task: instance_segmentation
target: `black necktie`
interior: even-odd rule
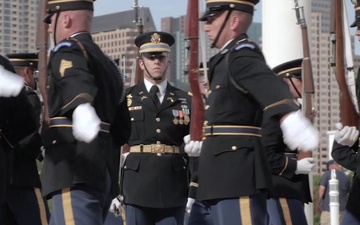
[[[157,108],[158,110],[160,107],[160,102],[158,97],[157,94],[159,91],[159,89],[157,85],[153,85],[150,90],[150,94],[153,101]]]

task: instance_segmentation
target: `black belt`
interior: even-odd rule
[[[212,126],[204,126],[203,131],[204,137],[209,136],[254,136],[261,137],[261,128],[259,127],[250,126],[232,125],[214,125]]]
[[[49,127],[51,128],[58,127],[72,127],[73,124],[71,120],[67,118],[63,117],[53,117],[55,118],[50,118],[50,123]],[[105,122],[101,122],[100,125],[100,131],[103,132],[109,133],[110,131],[110,124]]]
[[[281,154],[283,154],[287,157],[293,159],[297,159],[298,154],[293,152],[284,152]]]

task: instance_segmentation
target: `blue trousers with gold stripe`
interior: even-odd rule
[[[11,188],[7,194],[6,199],[6,203],[0,206],[0,225],[9,225],[7,224],[16,225],[26,225],[30,224],[33,225],[48,225],[49,216],[49,211],[46,200],[41,197],[40,188]]]
[[[106,218],[111,201],[109,194],[98,191],[85,186],[77,186],[72,188],[65,188],[55,193],[52,197],[53,206],[53,210],[52,215],[50,221],[50,225],[102,225]]]
[[[219,225],[267,225],[268,219],[266,209],[266,194],[257,194],[250,196],[246,196],[235,199],[227,199],[219,200],[215,202],[209,202],[209,209],[210,215],[214,224]]]
[[[295,199],[277,198],[267,199],[267,209],[269,217],[269,225],[307,225],[307,222],[304,210],[304,203],[300,201]]]

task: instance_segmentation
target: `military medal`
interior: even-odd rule
[[[185,113],[181,110],[179,110],[178,114],[179,112],[179,118],[180,116],[179,120],[179,124],[183,125],[184,123],[184,118],[183,120],[184,114]]]
[[[188,125],[190,121],[190,116],[189,118],[190,110],[186,107],[188,106],[182,107],[183,109],[184,115],[185,113],[184,120],[184,124],[187,125]]]
[[[177,118],[178,116],[179,115],[177,110],[172,110],[173,115],[174,117],[173,122],[176,126],[179,122]]]

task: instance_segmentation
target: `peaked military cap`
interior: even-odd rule
[[[164,32],[152,31],[154,32],[148,32],[140,35],[135,38],[135,45],[139,48],[139,52],[140,54],[151,55],[156,55],[161,54],[165,55],[170,52],[170,46],[175,42],[174,38],[171,34]]]
[[[286,62],[277,66],[273,68],[273,72],[277,74],[279,76],[285,78],[292,78],[290,77],[301,79],[302,61],[304,60],[301,58],[299,59],[297,59]]]
[[[236,10],[246,12],[252,14],[253,14],[254,10],[254,6],[260,1],[258,0],[206,0],[206,10],[204,14],[200,19],[200,21],[206,21],[208,17],[210,17],[214,15],[219,12],[227,10]]]
[[[355,12],[355,21],[349,26],[352,27],[356,27],[359,23],[360,25],[360,0],[352,0],[353,6],[354,4]]]
[[[51,23],[50,19],[52,15],[58,12],[64,11],[75,10],[89,10],[93,11],[93,2],[96,0],[48,0],[48,5],[47,14],[44,20],[45,23]]]
[[[8,58],[10,62],[14,67],[19,66],[24,66],[28,67],[29,66],[34,68],[37,69],[38,63],[38,55],[35,53],[11,53],[13,54],[8,54],[6,55]]]

